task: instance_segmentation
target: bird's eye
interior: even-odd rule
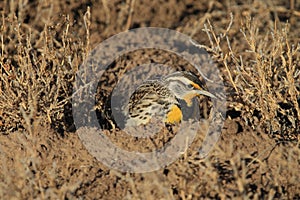
[[[187,85],[188,89],[192,89],[190,90],[194,89],[194,86],[192,84],[189,84]]]

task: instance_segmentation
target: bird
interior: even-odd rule
[[[207,90],[205,86],[194,73],[186,71],[177,71],[165,76],[164,76],[159,79],[153,80],[148,80],[143,83],[139,86],[136,89],[132,94],[129,99],[126,112],[127,118],[125,126],[128,127],[143,125],[147,125],[153,117],[161,116],[165,124],[177,124],[181,122],[183,118],[183,116],[180,104],[180,100],[182,100],[186,103],[188,107],[191,107],[193,98],[197,96],[204,95],[212,98],[216,98],[216,96],[209,92]]]

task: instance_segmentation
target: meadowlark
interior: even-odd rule
[[[126,122],[126,126],[137,126],[143,124],[145,125],[149,123],[152,117],[161,116],[166,124],[173,124],[180,123],[183,117],[182,111],[180,105],[180,99],[186,102],[187,106],[192,106],[192,99],[197,96],[202,95],[209,96],[207,97],[215,98],[214,95],[205,90],[204,84],[193,74],[189,72],[182,71],[178,71],[157,80],[149,80],[140,85],[134,92],[130,97],[127,109],[128,117]]]

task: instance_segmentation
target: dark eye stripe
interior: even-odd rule
[[[196,85],[197,85],[201,88],[205,88],[203,83],[199,80],[197,76],[190,72],[183,72],[183,75],[190,80]],[[193,86],[196,88],[199,88],[197,87]]]

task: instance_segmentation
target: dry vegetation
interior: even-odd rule
[[[280,199],[300,199],[300,147],[299,143],[300,123],[300,31],[300,5],[294,1],[252,1],[248,4],[237,1],[211,1],[207,3],[199,1],[168,1],[164,3],[148,1],[107,1],[79,3],[71,0],[67,3],[62,1],[47,2],[41,1],[0,1],[1,16],[0,27],[0,149],[1,153],[0,178],[0,199],[65,199],[84,197],[102,199],[193,199],[204,198],[225,199],[229,198]],[[143,174],[129,174],[117,172],[109,169],[98,162],[87,152],[74,132],[71,105],[72,86],[76,72],[94,45],[114,34],[132,28],[142,26],[157,26],[175,29],[193,37],[208,51],[220,68],[228,93],[228,113],[220,140],[216,147],[206,159],[201,160],[191,151],[174,163],[159,171]],[[135,59],[144,58],[137,53]]]
[[[300,48],[299,43],[291,44],[288,37],[288,24],[284,24],[278,29],[274,23],[275,28],[266,33],[260,33],[257,21],[250,18],[246,18],[243,25],[240,30],[242,36],[240,40],[246,46],[241,53],[233,48],[228,35],[232,20],[225,32],[217,35],[209,21],[209,27],[205,26],[205,31],[207,34],[210,42],[210,46],[204,46],[208,52],[212,52],[216,60],[224,65],[224,78],[229,84],[234,92],[233,99],[229,106],[236,111],[240,111],[243,120],[254,129],[258,127],[263,128],[265,132],[285,140],[297,140],[297,136],[300,131],[300,127],[299,86],[299,52]]]

